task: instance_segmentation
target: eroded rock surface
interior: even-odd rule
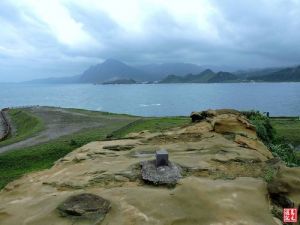
[[[51,169],[27,175],[7,185],[0,193],[0,217],[1,225],[27,225],[74,224],[71,219],[60,217],[56,209],[63,200],[75,195],[88,192],[102,197],[111,202],[111,209],[102,222],[102,224],[120,225],[147,224],[167,225],[224,224],[278,224],[278,220],[271,214],[272,204],[268,194],[269,189],[266,182],[261,178],[273,157],[267,148],[257,137],[254,127],[238,112],[234,110],[208,110],[204,118],[198,122],[160,133],[150,133],[145,131],[128,135],[127,139],[119,140],[93,142],[75,150],[58,161]],[[145,184],[142,180],[141,167],[141,162],[153,160],[157,149],[168,149],[170,160],[182,168],[182,179],[178,180],[175,188],[157,187]],[[299,206],[299,177],[293,177],[299,173],[299,168],[290,169],[282,167],[274,181],[279,190],[273,189],[290,198],[289,199]],[[75,224],[85,224],[84,221]]]
[[[98,223],[102,221],[109,210],[111,206],[109,201],[97,195],[88,193],[82,193],[82,194],[71,196],[61,203],[57,208],[62,217],[70,217],[71,219],[78,220],[87,220],[93,223]]]

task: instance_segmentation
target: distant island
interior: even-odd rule
[[[300,66],[298,66],[287,68],[268,68],[240,71],[219,71],[216,66],[215,69],[209,69],[195,64],[185,63],[176,63],[152,64],[137,66],[131,66],[114,59],[108,59],[102,63],[92,66],[79,75],[69,77],[53,78],[41,79],[25,82],[28,83],[77,83],[110,84],[128,84],[151,83],[219,83],[242,82],[300,82]]]
[[[131,79],[118,79],[116,80],[104,82],[102,84],[106,85],[111,84],[136,84],[137,82],[135,80]]]

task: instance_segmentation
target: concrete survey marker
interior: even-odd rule
[[[156,151],[156,167],[164,166],[168,166],[168,152],[164,149]]]

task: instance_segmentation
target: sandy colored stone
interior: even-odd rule
[[[287,196],[295,204],[295,207],[300,207],[300,167],[289,168],[283,165],[282,165],[276,175],[272,182],[268,185],[269,191],[271,193],[279,194],[283,194]]]
[[[212,122],[212,126],[213,126],[215,132],[224,134],[228,133],[241,134],[248,137],[253,139],[257,138],[255,127],[247,120],[242,116],[238,116],[231,114],[222,114],[213,118]]]
[[[250,148],[260,152],[262,154],[268,158],[268,159],[273,158],[273,156],[272,154],[268,149],[260,140],[254,139],[249,138],[244,136],[238,135],[236,135],[235,138],[235,142],[237,142],[239,144],[245,145]]]
[[[201,121],[203,122],[196,123],[192,126],[189,126],[182,130],[182,133],[205,133],[209,132],[213,130],[213,128],[211,124],[212,123],[210,123],[206,121]]]
[[[75,155],[74,160],[74,161],[79,162],[83,160],[85,160],[89,158],[87,155],[88,154],[83,153],[79,153]]]
[[[239,178],[235,180],[212,180],[204,178],[189,177],[182,180],[178,186],[174,189],[161,188],[145,186],[131,186],[119,188],[101,189],[88,189],[89,192],[103,197],[111,202],[111,209],[104,219],[103,224],[120,225],[118,224],[130,225],[135,224],[156,225],[168,225],[175,224],[179,225],[210,224],[250,224],[257,225],[264,224],[273,225],[277,224],[270,213],[266,189],[266,185],[261,179],[247,178]],[[59,192],[55,189],[47,190],[34,185],[32,190],[37,191],[35,195],[30,197],[16,198],[9,196],[1,199],[1,204],[6,203],[6,208],[0,212],[1,225],[13,224],[28,225],[72,224],[69,219],[58,216],[55,209],[61,202],[61,200],[73,195],[75,191],[67,191]],[[76,224],[86,224],[77,222]],[[23,207],[25,203],[27,207]]]

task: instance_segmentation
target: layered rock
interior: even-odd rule
[[[278,220],[271,215],[271,202],[268,197],[268,189],[288,196],[295,204],[299,204],[299,177],[291,178],[299,172],[299,168],[289,169],[281,165],[277,177],[273,180],[275,188],[267,184],[262,178],[273,157],[267,148],[258,138],[254,128],[245,117],[235,110],[208,110],[202,119],[197,122],[161,133],[142,132],[128,135],[127,139],[108,141],[92,142],[72,152],[58,161],[51,169],[27,175],[7,185],[0,195],[0,217],[1,225],[24,224],[71,224],[75,221],[60,216],[55,208],[68,198],[74,195],[88,192],[98,195],[111,202],[111,209],[104,219],[102,224],[174,224],[181,225],[205,224],[278,224]],[[170,160],[181,168],[181,179],[176,179],[177,185],[172,190],[162,186],[150,186],[143,182],[141,171],[141,162],[154,159],[154,152],[159,149],[168,149]],[[74,224],[85,224],[83,220]]]

